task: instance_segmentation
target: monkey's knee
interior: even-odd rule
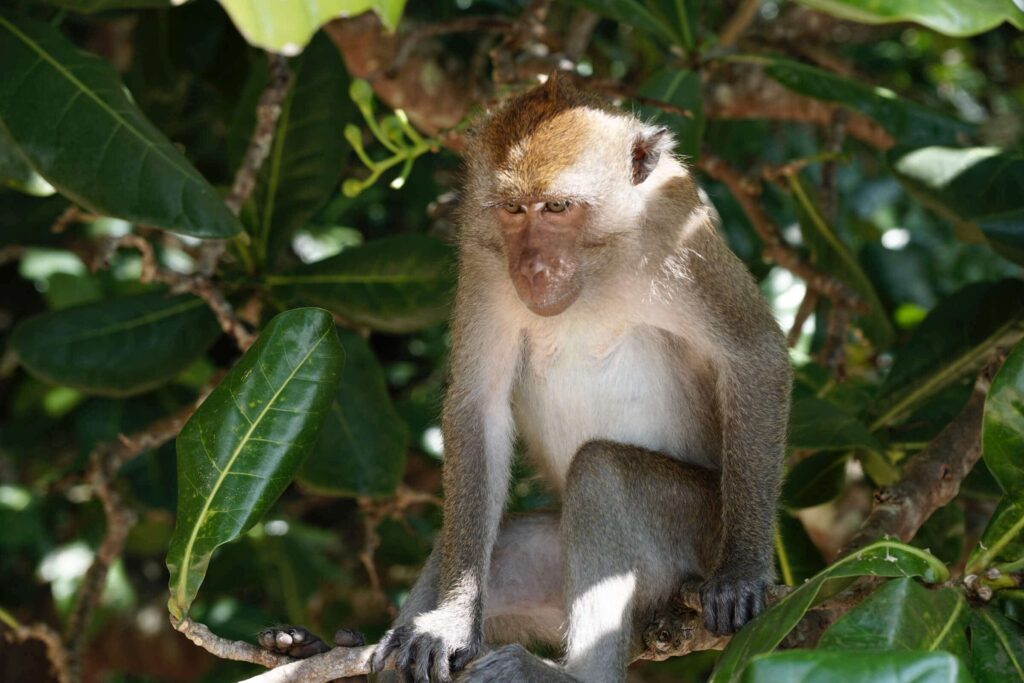
[[[568,497],[572,492],[585,493],[595,488],[616,487],[624,483],[621,470],[624,456],[622,445],[608,440],[593,440],[586,443],[578,449],[569,468],[566,483],[566,492]]]

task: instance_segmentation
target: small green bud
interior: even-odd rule
[[[353,178],[345,180],[342,185],[342,192],[346,197],[353,198],[359,195],[363,191],[364,187],[362,182]]]

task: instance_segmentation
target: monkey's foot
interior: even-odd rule
[[[503,647],[484,655],[472,662],[458,679],[458,683],[503,683],[509,681],[520,683],[578,683],[575,679],[557,666],[530,653],[518,644]]]
[[[269,651],[297,658],[306,658],[329,651],[332,647],[307,629],[297,626],[276,626],[265,629],[258,634],[257,639],[260,646]],[[344,647],[357,647],[365,644],[365,639],[360,632],[347,629],[339,629],[334,635],[333,640],[336,645]]]

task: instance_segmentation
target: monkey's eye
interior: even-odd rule
[[[546,202],[544,207],[546,211],[554,213],[562,213],[569,207],[569,201],[562,199],[564,200],[555,200]]]
[[[516,214],[525,212],[522,205],[509,201],[511,202],[505,202],[500,205],[505,211],[511,214]]]

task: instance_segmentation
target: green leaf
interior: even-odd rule
[[[995,376],[986,399],[982,435],[982,450],[985,463],[1004,491],[1015,500],[1024,502],[1024,341],[1017,344]]]
[[[869,427],[873,430],[889,425],[903,418],[921,401],[962,378],[976,374],[996,347],[1014,345],[1024,332],[1024,282],[1013,278],[1000,281],[973,283],[941,301],[915,330],[908,343],[899,350],[893,365],[881,388],[875,410],[876,416]]]
[[[813,454],[799,461],[787,474],[783,485],[782,496],[783,505],[791,509],[801,509],[822,504],[837,497],[842,490],[845,482],[845,467],[849,456],[848,452],[825,451]]]
[[[639,114],[646,119],[653,120],[666,125],[674,132],[677,142],[677,151],[692,160],[699,157],[705,124],[700,89],[701,81],[699,72],[664,67],[655,72],[638,91],[638,95],[667,103],[691,112],[692,116],[688,117],[675,113],[670,113],[656,107],[641,105]]]
[[[1024,29],[1024,12],[1010,0],[897,0],[797,0],[802,4],[838,17],[865,24],[879,24],[905,22],[915,22],[946,35],[964,37],[986,32],[1006,21],[1020,29]]]
[[[250,233],[253,238],[253,249],[259,262],[271,265],[290,239],[334,193],[348,155],[348,146],[343,133],[344,123],[352,116],[354,108],[347,94],[349,80],[338,50],[324,34],[318,34],[304,53],[291,62],[294,81],[284,102],[269,156],[261,171],[252,199],[253,211],[246,214],[253,218]]]
[[[19,323],[12,336],[12,346],[23,364],[30,372],[51,383],[73,387],[87,393],[111,396],[125,396],[143,392],[170,380],[203,354],[220,332],[215,316],[200,298],[192,296],[168,297],[159,291],[120,299],[112,299],[37,315]]]
[[[1024,569],[1024,501],[1014,500],[1006,495],[997,507],[984,532],[977,548],[973,551],[965,569],[965,573],[979,573],[998,562],[1004,571],[1019,570]]]
[[[336,256],[297,269],[289,274],[268,276],[266,280],[275,294],[292,300],[324,307],[354,324],[385,332],[405,333],[445,321],[454,281],[454,269],[451,248],[435,239],[420,235],[403,235],[370,242],[363,246],[346,249]]]
[[[183,428],[177,440],[178,464],[177,522],[166,560],[170,575],[169,611],[176,620],[185,617],[197,593],[215,549],[251,528],[289,484],[297,467],[314,445],[336,390],[344,358],[330,314],[320,309],[296,309],[277,315]]]
[[[252,2],[248,0],[219,0],[239,31],[251,45],[290,56],[299,54],[321,26],[333,19],[355,16],[371,10],[376,11],[386,29],[393,31],[401,18],[406,0],[291,0],[287,2]]]
[[[829,401],[809,395],[794,400],[791,409],[788,436],[790,449],[799,450],[829,451],[858,449],[863,449],[881,453],[885,449],[861,421]]]
[[[954,148],[933,146],[917,149],[900,149],[889,152],[887,158],[897,179],[920,201],[941,216],[955,223],[966,237],[976,239],[982,234],[996,251],[1018,263],[1024,264],[1024,210],[1021,206],[1021,190],[1024,186],[1024,154],[1001,151],[993,147]]]
[[[886,311],[871,281],[861,268],[857,260],[821,214],[812,198],[809,190],[796,173],[789,177],[790,188],[797,202],[802,236],[813,253],[815,264],[844,282],[856,292],[869,307],[868,314],[856,317],[860,327],[877,348],[884,348],[892,344],[893,330]]]
[[[391,402],[384,372],[366,341],[353,331],[338,329],[347,362],[341,376],[340,385],[318,441],[311,454],[302,464],[297,478],[305,487],[320,494],[340,496],[383,496],[393,494],[404,472],[408,433]]]
[[[55,193],[54,188],[36,173],[21,153],[0,121],[0,185],[5,185],[30,195],[46,197]]]
[[[971,670],[977,683],[1009,683],[1013,681],[1024,683],[1024,630],[997,610],[987,606],[974,611],[971,627]]]
[[[852,657],[846,652],[793,650],[756,658],[745,672],[742,680],[746,683],[833,683],[840,680],[844,683],[972,683],[972,679],[963,663],[955,657],[946,653],[896,652],[873,652],[868,656]]]
[[[964,554],[965,546],[965,515],[960,506],[954,501],[940,508],[931,514],[912,539],[911,544],[919,548],[927,550],[948,564],[957,565]]]
[[[825,565],[820,552],[810,539],[801,520],[782,511],[779,516],[779,522],[775,534],[775,547],[776,565],[780,579],[788,586],[797,586],[823,569]]]
[[[997,608],[1001,610],[1004,615],[1018,625],[1024,628],[1024,589],[1000,589],[995,596],[995,603]]]
[[[946,580],[949,574],[944,564],[926,552],[892,540],[882,540],[874,543],[849,556],[844,557],[804,583],[753,620],[734,636],[724,651],[710,680],[714,683],[739,681],[744,668],[756,655],[773,650],[802,618],[809,608],[848,585],[850,578],[865,575],[895,577],[921,576],[925,581],[932,583]]]
[[[943,650],[967,659],[968,645],[965,631],[970,620],[970,610],[961,591],[951,588],[928,590],[912,579],[904,578],[888,582],[843,616],[822,635],[818,646],[823,649],[854,650],[886,650],[929,651]]]
[[[651,10],[648,5],[638,0],[571,0],[572,4],[588,9],[602,16],[609,17],[617,22],[632,26],[652,35],[667,44],[685,46],[686,42],[683,36],[679,35],[667,18],[660,16]]]
[[[974,131],[971,126],[944,114],[901,99],[890,90],[861,83],[818,68],[782,58],[743,57],[737,58],[764,64],[768,75],[793,91],[817,99],[836,103],[876,120],[881,126],[903,145],[918,146],[929,144],[958,144],[961,139]]]
[[[212,187],[134,105],[113,68],[105,60],[79,51],[49,24],[0,18],[0,112],[0,119],[32,166],[64,195],[95,213],[202,237],[228,238],[238,232],[241,226]]]

